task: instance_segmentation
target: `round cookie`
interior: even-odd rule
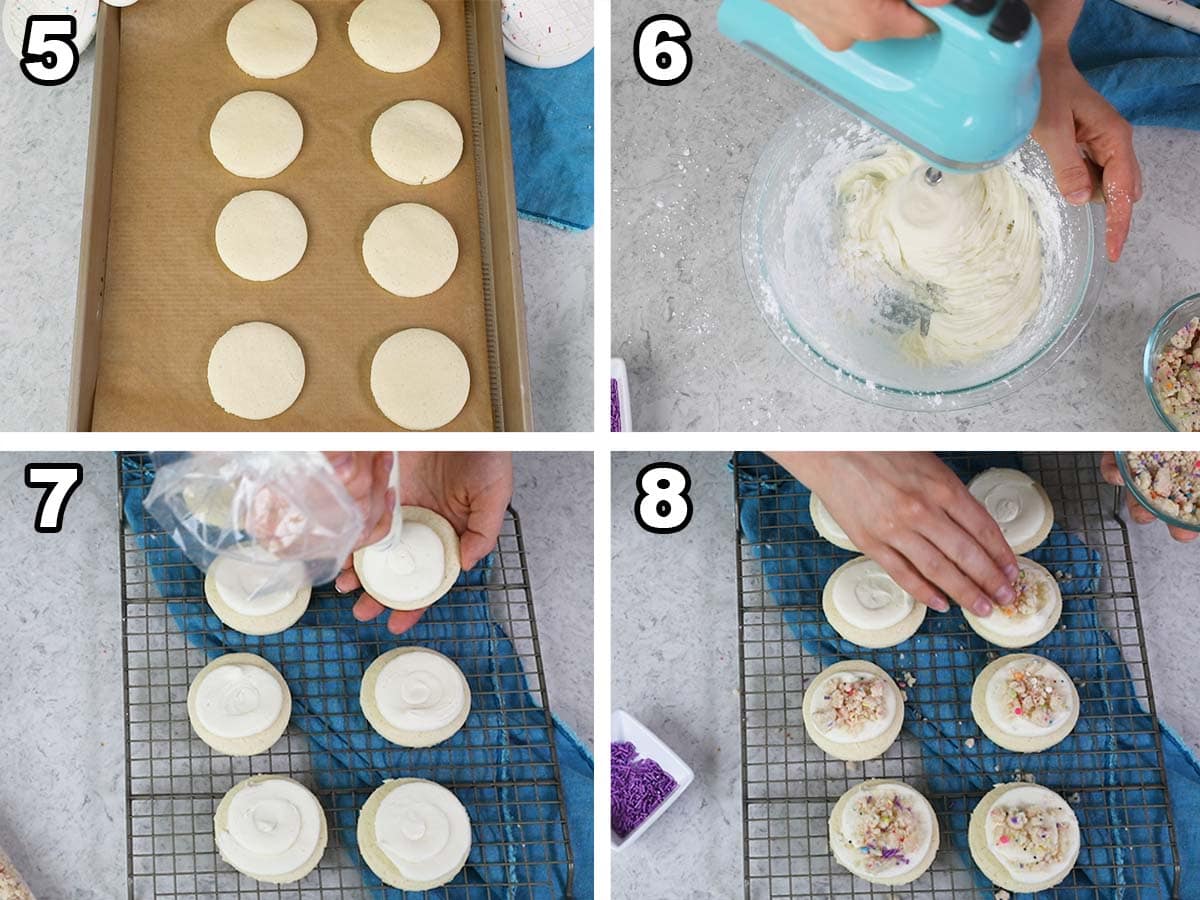
[[[1071,733],[1078,719],[1080,702],[1077,691],[1069,675],[1051,660],[1032,654],[1010,654],[995,660],[980,673],[973,686],[971,705],[974,719],[984,733],[999,746],[1017,752],[1039,752],[1057,744]]]
[[[234,197],[224,208],[216,225],[215,238],[218,255],[229,270],[243,279],[254,282],[267,282],[277,280],[294,269],[305,255],[308,239],[307,227],[302,213],[289,198],[272,191],[250,191]]]
[[[824,613],[831,626],[845,639],[863,647],[880,648],[895,646],[912,636],[924,620],[927,608],[905,591],[875,562],[866,557],[859,557],[842,565],[830,576],[823,590],[822,602]]]
[[[807,734],[826,753],[843,760],[858,761],[875,758],[884,754],[899,734],[904,718],[903,697],[894,680],[881,668],[867,661],[852,660],[840,662],[826,668],[813,679],[803,696],[802,711]]]
[[[191,682],[187,697],[188,714],[193,729],[206,744],[218,752],[232,756],[250,756],[267,751],[283,734],[290,719],[291,695],[283,676],[266,660],[251,653],[230,653],[217,658],[204,667]]]
[[[311,59],[317,46],[317,30],[313,18],[303,6],[293,0],[252,0],[234,14],[227,29],[226,41],[229,52],[239,67],[253,77],[263,79],[278,79],[294,73],[305,67]]]
[[[414,328],[395,333],[381,344],[373,359],[371,371],[371,391],[379,410],[394,424],[412,431],[435,430],[451,423],[463,410],[470,392],[470,370],[465,356],[457,345],[443,334],[428,329]]]
[[[294,561],[281,561],[262,548],[252,545],[241,545],[218,555],[208,568],[205,581],[205,593],[209,606],[224,624],[244,634],[265,635],[282,632],[299,620],[307,609],[311,591],[303,565]]]
[[[940,840],[937,818],[932,807],[923,795],[902,782],[883,779],[870,779],[848,790],[836,803],[830,817],[830,846],[836,861],[853,874],[872,883],[884,885],[902,885],[914,881],[928,869],[936,855]]]
[[[1053,525],[1054,511],[1049,497],[1040,484],[1022,471],[1011,469],[992,468],[977,475],[968,483],[968,490],[987,510],[996,521],[1015,554],[1027,553],[1044,542]]]
[[[1020,573],[1016,584],[1017,600],[1008,606],[995,606],[990,616],[982,617],[965,608],[961,609],[966,621],[975,632],[993,644],[1008,648],[1020,648],[1033,645],[1051,632],[1058,623],[1062,610],[1062,595],[1057,582],[1052,574],[1039,564],[1024,557],[1017,557]]]
[[[428,206],[415,203],[403,203],[388,208],[378,214],[364,235],[362,252],[364,261],[370,275],[377,284],[393,295],[409,299],[425,297],[441,289],[455,272],[459,256],[459,245],[454,229],[446,218]]]
[[[421,67],[433,57],[440,44],[441,32],[439,20],[433,9],[423,0],[363,0],[351,15],[348,32],[350,42],[358,56],[370,66],[388,73],[405,73]]]
[[[251,777],[236,784],[221,800],[214,817],[214,831],[217,848],[223,860],[244,874],[259,881],[280,884],[297,882],[314,869],[322,857],[328,840],[327,821],[318,800],[307,788],[287,776],[265,774]]]
[[[442,180],[456,168],[462,157],[464,144],[462,131],[452,114],[437,104],[423,100],[408,100],[400,102],[380,115],[372,130],[371,143],[373,157],[382,170],[392,179],[408,185],[426,185]]]
[[[394,744],[411,748],[430,747],[448,740],[462,728],[471,711],[471,693],[467,680],[459,667],[449,658],[431,649],[419,647],[401,647],[383,654],[370,665],[363,676],[360,692],[360,704],[366,718],[376,732]]]
[[[289,102],[278,95],[262,91],[250,91],[232,97],[219,110],[210,128],[210,144],[216,158],[226,170],[240,177],[259,179],[271,178],[283,172],[298,156],[303,143],[304,131],[300,116]]]
[[[353,559],[355,572],[364,590],[386,607],[397,610],[411,610],[424,609],[444,597],[453,586],[461,572],[458,534],[446,519],[434,511],[418,507],[404,506],[402,510],[403,524],[395,545],[388,551],[381,546],[387,539],[355,551]]]
[[[860,552],[842,528],[831,515],[822,500],[813,492],[810,496],[810,515],[814,526],[820,536],[837,547],[853,552]]]
[[[1062,881],[1074,866],[1080,850],[1080,833],[1077,817],[1067,802],[1054,791],[1036,784],[1017,782],[999,785],[984,796],[971,815],[968,836],[972,858],[986,877],[1005,890],[1025,894],[1048,890]],[[1052,839],[1045,838],[1052,830],[1054,835]]]
[[[275,325],[263,322],[251,322],[234,326],[215,343],[209,358],[207,377],[213,401],[228,413],[250,421],[268,419],[281,414],[291,407],[301,392],[306,372],[303,354],[295,339],[287,332]]]
[[[360,813],[357,828],[358,849],[371,870],[387,885],[406,891],[432,890],[453,880],[465,865],[471,849],[471,823],[465,807],[452,792],[433,782],[412,777],[386,781],[371,794]]]

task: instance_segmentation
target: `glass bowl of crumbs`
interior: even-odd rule
[[[1116,461],[1126,487],[1139,502],[1167,524],[1186,531],[1200,532],[1200,452],[1141,451],[1137,452],[1116,452]]]
[[[1200,294],[1195,294],[1179,302],[1166,311],[1153,328],[1146,344],[1143,364],[1145,385],[1156,413],[1169,430],[1187,432],[1200,432]]]

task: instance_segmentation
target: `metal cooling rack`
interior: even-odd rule
[[[380,894],[363,886],[360,869],[345,849],[354,842],[333,811],[362,808],[371,789],[322,789],[316,782],[317,765],[330,765],[329,757],[310,754],[308,735],[297,726],[312,712],[296,707],[285,735],[266,754],[237,758],[218,754],[193,735],[185,701],[190,682],[208,660],[166,605],[148,567],[143,541],[165,532],[134,533],[120,516],[126,726],[128,898],[369,898]],[[439,898],[558,898],[561,888],[529,872],[565,864],[570,897],[574,872],[561,782],[519,518],[511,509],[502,529],[488,590],[492,618],[510,638],[516,656],[494,656],[494,662],[519,663],[535,705],[518,706],[509,702],[488,711],[492,721],[523,734],[521,753],[503,784],[464,781],[461,776],[472,751],[497,749],[470,732],[480,728],[473,715],[464,728],[468,740],[431,749],[433,765],[407,774],[433,779],[452,790],[470,810],[503,805],[516,816],[505,821],[509,840],[496,848],[516,878],[501,885],[466,884],[462,875],[435,892]],[[277,886],[248,879],[220,859],[214,843],[213,816],[223,794],[244,778],[263,773],[286,774],[307,785],[320,800],[329,824],[329,844],[317,869],[295,884]],[[127,494],[144,495],[148,487],[147,456],[123,453],[117,467],[122,510]],[[185,599],[204,599],[203,581],[183,576],[196,570],[180,567],[176,576],[162,581]],[[346,708],[357,709],[360,671],[345,671]],[[309,609],[302,622],[314,617],[326,629],[350,628],[326,611]],[[358,754],[361,772],[377,787],[389,774],[371,768],[367,754]],[[425,621],[438,622],[438,611],[455,603],[460,591],[454,590],[427,613]],[[397,645],[356,641],[370,660]],[[546,779],[546,764],[521,763],[539,749],[547,753],[554,777]],[[481,640],[463,641],[462,653],[446,652],[459,660],[480,650]],[[484,847],[476,834],[468,871]],[[362,716],[350,716],[350,727],[371,730]],[[313,605],[323,596],[338,596],[329,589],[313,591]],[[487,692],[473,681],[473,695],[481,699]],[[409,892],[404,897],[427,897],[426,893]],[[518,789],[529,799],[514,800]]]
[[[927,900],[992,897],[975,883],[971,862],[944,835],[950,809],[971,810],[982,796],[963,779],[960,791],[932,792],[924,772],[919,743],[907,730],[881,759],[851,764],[829,757],[806,736],[800,702],[809,680],[823,668],[818,658],[806,654],[768,588],[759,556],[766,545],[753,546],[742,531],[739,523],[737,538],[743,758],[743,826],[745,898],[909,898]],[[1100,557],[1101,579],[1093,598],[1102,625],[1119,648],[1130,673],[1133,690],[1153,721],[1157,722],[1127,529],[1122,517],[1121,491],[1100,479],[1095,454],[1022,454],[1022,467],[1045,487],[1054,505],[1056,524],[1081,538]],[[834,861],[828,842],[828,814],[841,794],[865,778],[902,779],[929,797],[943,828],[942,846],[930,871],[907,886],[876,886],[851,875]],[[1022,772],[996,772],[996,782],[1012,780],[1025,772],[1068,797],[1078,810],[1102,800],[1097,794],[1073,796],[1071,772],[1106,766],[1102,752],[1052,750],[1024,755]],[[1147,803],[1146,791],[1166,791],[1160,733],[1152,731],[1159,765],[1145,773],[1144,790],[1126,790],[1120,802],[1168,824],[1170,858],[1175,860],[1175,885],[1179,884],[1178,855],[1168,803]],[[1124,866],[1126,900],[1168,900],[1160,884],[1152,883],[1149,867]],[[770,540],[770,546],[788,548],[779,556],[832,557],[840,551],[820,538],[801,541]],[[738,462],[735,467],[735,492],[740,510],[742,477],[782,482],[786,473],[770,464],[748,465]],[[971,685],[978,672],[1004,651],[973,649],[971,671],[953,672],[954,681]],[[937,722],[944,733],[984,739],[970,717]],[[1101,900],[1103,888],[1058,886],[1055,896],[1079,900]],[[1072,628],[1068,593],[1064,593],[1063,628]],[[913,662],[911,673],[918,683],[934,681]],[[1118,736],[1140,734],[1131,720]],[[759,534],[771,538],[772,526],[760,520]],[[860,649],[860,657],[874,662],[874,650]],[[964,635],[972,633],[960,614],[956,616]]]

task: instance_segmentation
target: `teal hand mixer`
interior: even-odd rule
[[[913,6],[939,26],[937,32],[922,38],[860,42],[844,52],[831,51],[805,26],[766,0],[723,0],[717,17],[721,32],[905,145],[933,165],[926,176],[932,185],[941,180],[940,169],[964,174],[998,166],[1025,142],[1038,116],[1042,91],[1037,66],[1041,45],[1041,29],[1023,0],[958,0],[941,7]]]

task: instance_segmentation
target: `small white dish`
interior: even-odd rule
[[[621,850],[631,845],[658,820],[673,803],[677,801],[694,779],[694,772],[672,749],[637,719],[623,709],[613,710],[611,729],[611,742],[631,742],[637,750],[638,757],[652,759],[677,782],[678,786],[648,818],[623,839],[610,830],[612,849]]]

